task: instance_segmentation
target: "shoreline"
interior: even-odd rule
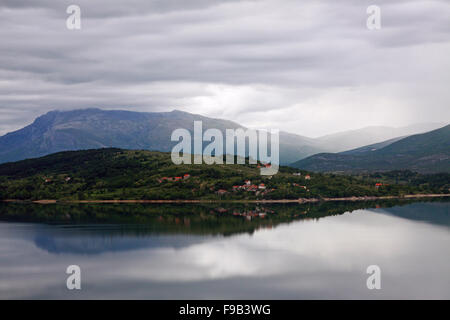
[[[356,196],[350,197],[326,198],[310,198],[288,199],[281,199],[271,200],[267,199],[255,200],[238,200],[240,199],[232,200],[204,200],[200,199],[190,200],[57,200],[53,199],[33,200],[26,200],[10,199],[0,200],[1,202],[14,203],[54,204],[87,204],[91,203],[108,204],[146,203],[153,204],[162,204],[179,203],[186,204],[193,203],[191,204],[210,203],[300,203],[298,204],[307,203],[327,202],[350,201],[371,201],[382,200],[405,199],[437,198],[450,197],[450,194],[411,194],[413,195],[395,196]]]

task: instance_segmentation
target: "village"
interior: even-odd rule
[[[257,196],[264,196],[276,190],[276,188],[270,188],[264,183],[252,183],[251,180],[245,179],[241,185],[233,185],[229,190],[222,188],[215,190],[214,186],[209,188],[211,191],[220,196],[225,196],[234,193],[251,193]],[[164,176],[156,179],[160,185],[165,182],[181,182],[189,180],[192,174],[184,173],[180,175],[171,177],[169,176]],[[311,192],[307,185],[296,182],[289,182],[289,186],[302,189],[307,192]],[[311,174],[302,175],[299,171],[291,174],[299,178],[301,177],[305,182],[311,180]],[[44,176],[43,179],[44,183],[49,184],[56,182],[53,177]],[[386,183],[376,182],[374,186],[376,190],[380,189],[381,187],[390,186]],[[63,179],[62,180],[67,183],[71,181],[72,177],[65,175],[61,175],[57,178]],[[258,164],[258,169],[261,165],[270,168],[270,164]],[[268,176],[267,179],[271,180],[272,176]]]
[[[233,185],[231,189],[229,190],[221,188],[215,191],[214,187],[211,187],[210,190],[215,192],[217,195],[222,196],[232,193],[245,192],[253,193],[257,196],[263,196],[275,190],[275,188],[268,188],[265,183],[252,183],[252,181],[247,179],[243,181],[243,184],[239,185]],[[156,179],[160,185],[161,184],[167,182],[182,182],[187,180],[191,178],[191,176],[188,172],[178,176],[171,177],[165,176]],[[306,191],[310,191],[306,185],[302,185],[298,183],[290,183],[291,186],[304,189]],[[311,180],[311,175],[307,174],[303,176],[303,180]],[[302,177],[301,173],[294,173],[291,175],[298,177]],[[260,164],[258,168],[262,166],[266,167],[270,167],[270,164]],[[273,177],[268,175],[267,179],[271,179]]]
[[[158,179],[158,182],[161,183],[165,181],[177,181],[186,180],[190,178],[190,174],[184,174],[183,176],[169,177],[163,177]]]

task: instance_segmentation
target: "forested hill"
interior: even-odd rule
[[[47,199],[70,200],[125,199],[285,199],[333,197],[397,195],[417,193],[448,193],[450,176],[425,176],[413,174],[405,179],[395,180],[387,175],[372,177],[354,177],[330,174],[311,173],[288,167],[280,167],[279,173],[273,176],[262,176],[257,165],[173,165],[169,153],[109,148],[78,151],[62,152],[35,159],[25,160],[0,165],[0,199],[19,199],[30,200]]]

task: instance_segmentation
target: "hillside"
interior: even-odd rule
[[[39,158],[0,165],[0,199],[20,199],[27,200],[50,199],[68,200],[103,199],[261,199],[286,199],[336,197],[396,195],[418,193],[447,193],[449,187],[446,182],[431,186],[428,182],[433,176],[420,183],[399,184],[387,183],[378,188],[374,184],[382,179],[360,178],[328,174],[311,174],[288,167],[280,167],[279,173],[273,176],[261,176],[257,165],[174,165],[167,153],[109,148],[80,151],[62,152]]]
[[[38,118],[27,127],[0,137],[0,163],[38,157],[57,152],[63,151],[113,147],[127,149],[142,149],[169,152],[176,143],[169,140],[174,129],[183,128],[193,132],[193,121],[203,121],[203,131],[212,128],[220,129],[224,135],[225,129],[245,128],[235,122],[219,119],[215,119],[180,111],[147,113],[113,110],[83,109],[70,111],[52,111]],[[312,139],[289,133],[280,132],[280,163],[286,164],[316,153],[326,151],[316,146]]]
[[[372,152],[379,149],[383,148],[391,144],[404,138],[406,137],[398,137],[396,138],[390,139],[385,141],[365,146],[358,148],[345,151],[339,153],[345,155],[350,155],[361,154],[367,152]]]
[[[388,144],[393,142],[400,137],[405,137],[410,135],[428,132],[445,126],[445,123],[421,123],[402,127],[372,126],[359,129],[335,133],[317,138],[316,142],[329,152],[341,152],[380,143],[384,143]]]
[[[450,124],[444,127],[427,133],[410,136],[378,148],[376,146],[369,148],[334,154],[324,153],[315,155],[293,163],[292,166],[306,170],[321,172],[343,172],[350,173],[379,171],[402,170],[410,170],[425,173],[450,172]]]

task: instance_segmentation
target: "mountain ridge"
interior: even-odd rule
[[[423,173],[450,172],[450,124],[442,128],[421,134],[412,135],[388,144],[379,149],[373,150],[367,148],[359,152],[356,150],[339,153],[323,153],[314,155],[298,161],[290,165],[297,168],[319,172],[334,172],[353,173],[377,171],[404,170],[406,169]]]
[[[400,127],[376,126],[370,126],[326,135],[317,138],[317,141],[329,147],[329,152],[340,152],[352,150],[361,147],[368,146],[379,143],[384,143],[395,138],[405,137],[410,135],[428,132],[445,126],[447,123],[418,123],[416,124]]]
[[[138,112],[119,110],[104,110],[95,108],[66,111],[51,111],[35,119],[33,123],[23,128],[0,137],[0,163],[38,157],[57,152],[112,147],[127,149],[143,149],[167,152],[177,143],[169,140],[174,129],[183,128],[193,132],[193,121],[203,121],[203,129],[216,128],[223,132],[227,129],[247,128],[233,121],[211,118],[178,110],[167,112]],[[284,165],[298,159],[324,150],[316,147],[310,143],[309,138],[280,131],[280,158]]]
[[[0,136],[0,163],[38,157],[57,152],[112,147],[127,149],[143,149],[167,152],[177,143],[170,141],[171,132],[178,128],[184,128],[193,133],[193,121],[203,120],[203,129],[216,128],[223,132],[227,129],[247,128],[233,121],[208,117],[179,110],[164,112],[138,112],[123,110],[105,110],[97,108],[88,108],[65,111],[61,110],[50,111],[38,117],[30,124],[21,129]],[[323,138],[311,138],[291,133],[280,131],[280,163],[286,165],[315,154],[326,152],[336,152],[337,145],[336,141],[324,142]],[[356,142],[364,129],[363,127],[354,138]],[[356,145],[363,147],[357,143],[353,142],[347,145]],[[327,139],[332,139],[330,134]]]

